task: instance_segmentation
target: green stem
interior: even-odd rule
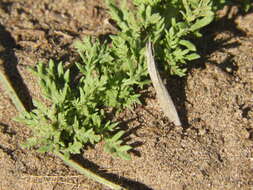
[[[53,153],[60,158],[69,166],[73,168],[79,172],[87,177],[92,179],[115,190],[128,190],[118,185],[107,180],[97,175],[91,171],[87,169],[84,168],[77,163],[72,160],[68,159],[65,158],[61,153],[57,152]],[[26,110],[23,104],[19,98],[17,94],[13,88],[9,80],[9,79],[4,70],[3,63],[3,61],[0,57],[0,82],[1,82],[8,93],[10,98],[11,98],[17,110],[22,113],[22,112],[26,112]]]
[[[2,59],[0,57],[0,81],[3,85],[6,91],[8,92],[9,96],[16,107],[17,110],[22,113],[22,112],[26,112],[26,110],[23,104],[17,95],[16,91],[14,90],[10,81],[9,80],[9,79],[4,70],[4,66],[3,66],[4,64]]]
[[[126,190],[128,189],[124,188],[121,186],[111,182],[106,179],[101,177],[89,170],[84,168],[74,161],[66,158],[65,159],[64,155],[58,152],[54,152],[54,154],[60,158],[69,166],[75,169],[76,170],[80,173],[91,179],[92,179],[115,190]]]

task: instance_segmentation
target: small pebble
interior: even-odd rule
[[[201,137],[202,136],[206,134],[206,130],[204,128],[200,128],[202,129],[199,129],[198,133]]]

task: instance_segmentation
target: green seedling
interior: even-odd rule
[[[70,91],[69,85],[69,70],[65,71],[61,62],[58,66],[55,74],[55,64],[50,60],[49,68],[45,69],[45,65],[41,64],[38,65],[38,70],[34,73],[40,77],[40,83],[44,93],[44,97],[48,99],[51,103],[49,106],[39,101],[33,101],[36,108],[31,112],[27,112],[26,109],[13,88],[4,70],[4,64],[2,59],[0,59],[0,82],[4,86],[16,108],[20,112],[20,116],[14,120],[24,123],[32,129],[34,136],[28,139],[24,147],[35,147],[40,152],[50,152],[62,159],[66,164],[75,169],[80,173],[98,182],[116,190],[126,190],[126,188],[111,182],[101,177],[70,159],[70,154],[80,153],[80,149],[82,148],[84,143],[94,144],[104,137],[106,142],[105,150],[122,158],[127,160],[131,159],[127,152],[131,147],[127,145],[121,145],[122,141],[120,139],[123,134],[122,130],[112,135],[109,134],[117,128],[117,123],[108,122],[102,125],[100,117],[95,110],[92,115],[88,110],[85,110],[85,105],[75,104],[75,101],[71,102],[74,98]],[[84,107],[84,111],[76,115],[75,109],[78,109],[72,105]],[[99,127],[99,129],[92,128],[93,126],[89,125],[85,125],[88,121],[92,124],[96,123],[93,127]],[[73,122],[72,125],[68,125],[69,122]],[[87,113],[89,118],[85,118]],[[73,114],[69,113],[73,110]],[[69,118],[73,115],[73,119]],[[76,98],[75,100],[79,102]],[[84,118],[83,120],[79,118]]]
[[[138,95],[134,93],[132,86],[128,84],[130,80],[127,76],[127,74],[123,75],[120,67],[115,65],[113,58],[109,53],[106,46],[99,44],[96,40],[93,44],[91,38],[87,38],[84,42],[75,44],[82,59],[82,63],[77,63],[76,65],[82,75],[76,83],[71,86],[70,74],[70,70],[64,70],[62,62],[57,65],[51,60],[47,68],[46,64],[39,63],[36,70],[32,71],[38,77],[40,85],[42,88],[42,96],[47,100],[48,104],[38,101],[33,101],[36,108],[30,112],[25,112],[17,119],[31,128],[34,133],[34,137],[29,138],[25,146],[29,148],[34,147],[38,147],[38,152],[59,152],[65,155],[66,158],[69,158],[71,154],[79,154],[81,149],[89,144],[93,145],[105,139],[105,151],[119,156],[124,159],[129,160],[130,158],[127,152],[132,147],[125,145],[119,145],[123,142],[119,138],[124,134],[117,128],[117,122],[106,121],[106,108],[120,109],[131,106],[133,104],[138,102]]]
[[[119,31],[116,36],[111,37],[114,48],[117,47],[116,56],[120,57],[122,61],[129,60],[141,66],[142,64],[146,70],[145,46],[149,39],[154,45],[154,49],[159,65],[173,75],[184,76],[186,72],[185,64],[189,61],[199,58],[195,45],[188,39],[191,36],[201,36],[199,30],[209,24],[214,19],[214,13],[212,9],[212,0],[202,0],[192,1],[182,0],[166,1],[158,0],[154,1],[144,0],[135,0],[132,2],[136,5],[136,9],[133,10],[129,8],[125,0],[121,3],[121,7],[117,7],[114,1],[108,0],[107,2],[112,19],[116,21]],[[124,52],[125,52],[123,57],[119,56]]]

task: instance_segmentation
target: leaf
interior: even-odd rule
[[[205,17],[199,20],[197,20],[195,24],[191,25],[191,31],[195,31],[199,29],[204,27],[205,26],[209,24],[213,21],[214,17],[215,16],[211,16],[209,17]]]
[[[186,59],[190,61],[193,60],[200,58],[201,57],[197,54],[195,53],[193,53],[188,55],[187,54]]]
[[[124,131],[120,131],[114,135],[111,139],[112,142],[114,142],[120,139],[121,137],[125,132]]]
[[[35,146],[36,144],[37,146],[37,138],[35,137],[31,137],[27,139],[26,143],[22,144],[22,147],[25,148],[31,148]]]
[[[151,16],[152,12],[152,10],[151,6],[148,5],[146,8],[146,11],[145,20],[149,20]]]
[[[132,149],[132,147],[128,145],[123,145],[125,146],[121,146],[118,150],[120,152],[124,152],[128,151]]]
[[[70,81],[70,70],[68,69],[64,74],[64,81],[67,83],[71,82]]]
[[[180,39],[179,44],[184,46],[190,50],[192,51],[196,51],[196,48],[194,44],[187,40],[181,40]]]
[[[64,71],[62,62],[60,62],[57,67],[57,71],[59,76],[63,75],[64,73]]]
[[[53,149],[52,145],[45,145],[40,147],[39,147],[37,151],[40,153],[51,152]]]
[[[69,153],[75,154],[79,154],[80,153],[80,149],[84,146],[83,145],[81,142],[75,141],[73,142],[75,143],[69,143],[68,150]]]
[[[117,155],[118,156],[123,159],[128,161],[131,160],[131,156],[126,152],[118,152]]]
[[[104,131],[111,131],[111,132],[115,130],[118,124],[117,122],[113,123],[112,123],[109,121],[107,121],[104,127]]]
[[[129,154],[126,152],[129,151],[131,148],[132,150],[132,147],[128,145],[121,145],[122,141],[118,139],[124,134],[124,131],[119,131],[119,132],[115,134],[112,138],[106,138],[106,143],[104,149],[107,152],[120,157],[123,159],[128,160],[132,159],[131,158]]]
[[[53,72],[55,67],[55,65],[52,59],[50,59],[49,64],[48,72],[51,72],[49,71]],[[53,73],[52,72],[52,74],[53,74]]]

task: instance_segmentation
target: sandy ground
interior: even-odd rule
[[[129,131],[129,143],[135,147],[131,161],[124,161],[104,153],[100,143],[93,149],[87,149],[82,157],[76,158],[80,163],[97,173],[132,190],[194,190],[198,189],[217,190],[252,190],[253,186],[253,29],[253,12],[244,15],[236,14],[225,17],[210,26],[204,32],[204,37],[197,43],[203,58],[189,65],[189,74],[184,78],[171,77],[167,79],[169,91],[173,97],[183,123],[183,127],[174,127],[163,117],[151,86],[143,91],[143,105],[136,107],[133,111],[127,110],[116,116],[122,122],[121,126]],[[40,91],[36,80],[27,69],[28,65],[32,66],[41,61],[47,62],[50,58],[67,63],[71,63],[76,60],[77,56],[72,46],[74,40],[80,39],[87,35],[95,35],[103,39],[107,34],[115,32],[113,27],[109,24],[105,6],[102,0],[87,1],[73,0],[43,0],[39,1],[27,0],[2,0],[0,4],[0,42],[4,48],[0,55],[6,61],[6,70],[20,96],[29,108],[31,108],[31,98],[40,98]],[[0,190],[103,190],[108,189],[82,176],[62,163],[62,161],[50,154],[40,154],[32,150],[24,149],[20,146],[31,133],[27,128],[11,120],[18,114],[0,83]]]

